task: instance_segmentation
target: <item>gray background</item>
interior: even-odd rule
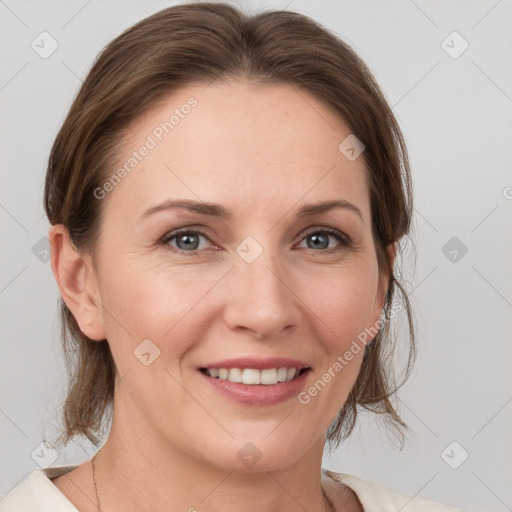
[[[413,376],[398,394],[398,404],[404,419],[414,429],[401,453],[391,444],[381,424],[371,416],[363,416],[352,437],[330,457],[326,452],[324,467],[374,480],[391,487],[477,511],[512,511],[511,452],[512,389],[510,385],[512,284],[511,266],[512,190],[511,155],[512,113],[512,1],[314,1],[282,1],[241,1],[250,11],[268,6],[287,8],[312,16],[353,46],[375,75],[401,124],[410,152],[415,190],[416,267],[407,259],[418,329],[419,355]],[[100,49],[125,28],[173,2],[155,1],[0,1],[0,29],[1,173],[0,208],[1,236],[0,299],[2,318],[2,348],[0,362],[0,494],[5,494],[38,466],[32,456],[44,438],[53,434],[56,414],[66,383],[60,350],[57,304],[58,291],[44,250],[48,226],[42,207],[43,180],[49,149],[82,78]],[[60,455],[53,465],[81,462],[94,452],[90,444],[76,442]],[[45,30],[59,43],[56,51],[44,60],[30,45]],[[469,48],[458,56],[466,40]],[[449,36],[455,30],[463,37]]]

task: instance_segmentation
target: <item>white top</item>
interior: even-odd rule
[[[76,508],[58,488],[49,480],[72,470],[78,466],[57,466],[44,469],[36,469],[21,483],[0,500],[0,512],[78,512]],[[404,512],[463,512],[462,509],[458,509],[430,500],[401,493],[385,487],[374,482],[368,481],[352,475],[337,473],[322,469],[323,473],[340,482],[354,491],[366,512],[396,512],[404,508]]]

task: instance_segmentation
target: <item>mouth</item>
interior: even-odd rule
[[[211,378],[247,385],[275,385],[292,381],[298,378],[306,372],[310,371],[311,367],[303,367],[299,368],[282,366],[282,367],[260,369],[252,368],[243,368],[231,367],[233,368],[201,367],[199,370],[204,374]]]
[[[313,367],[301,360],[284,357],[272,357],[268,358],[256,357],[241,357],[234,359],[229,359],[213,362],[196,367],[204,382],[218,395],[245,406],[271,406],[285,401],[294,399],[307,384],[309,374],[313,371]]]

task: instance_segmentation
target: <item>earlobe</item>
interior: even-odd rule
[[[99,293],[96,276],[91,261],[79,254],[70,238],[68,229],[61,224],[50,227],[49,234],[51,257],[51,267],[63,300],[75,318],[81,331],[89,338],[95,340],[101,340],[106,339],[101,305],[99,299]]]
[[[387,292],[391,279],[391,275],[388,275],[386,269],[384,269],[379,272],[379,279],[378,292],[376,296],[375,307],[375,324],[379,319],[384,307]],[[390,266],[391,272],[393,272],[396,255],[396,246],[394,243],[390,243],[386,248],[390,262]]]

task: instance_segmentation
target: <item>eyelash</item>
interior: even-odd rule
[[[342,232],[336,229],[330,228],[315,228],[302,234],[301,242],[305,238],[313,234],[318,234],[318,233],[330,235],[334,237],[341,243],[342,247],[340,248],[334,248],[317,251],[312,252],[317,252],[330,254],[338,251],[350,248],[352,245],[352,240]],[[181,229],[168,233],[162,238],[160,243],[163,245],[168,245],[170,241],[178,237],[183,234],[187,234],[200,235],[211,241],[208,236],[201,231],[193,229],[181,228]],[[172,246],[172,251],[188,256],[199,256],[204,250],[197,249],[186,251]]]

